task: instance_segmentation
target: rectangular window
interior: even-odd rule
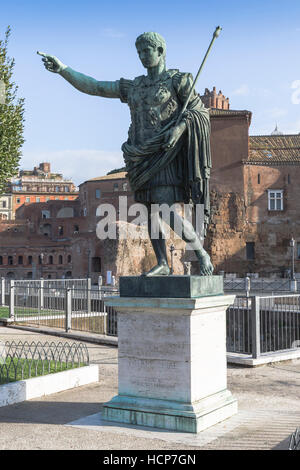
[[[98,199],[100,199],[101,194],[100,189],[96,189],[95,192],[95,197]]]
[[[246,242],[246,259],[249,260],[254,260],[255,258],[255,243],[253,242]]]
[[[39,203],[40,201],[40,197],[36,197],[36,202]]]
[[[2,203],[2,207],[5,208],[6,208],[6,201],[3,201]]]
[[[282,211],[283,209],[283,190],[268,190],[268,210],[273,211]]]
[[[92,271],[95,272],[101,272],[101,258],[99,257],[93,257],[92,260]]]
[[[30,203],[30,197],[26,197],[26,203]]]

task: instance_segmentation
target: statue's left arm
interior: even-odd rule
[[[189,73],[182,73],[178,72],[173,78],[173,84],[180,103],[183,107],[185,104],[190,92],[191,88],[193,84],[193,76]],[[164,148],[168,149],[174,147],[181,136],[186,132],[187,128],[187,122],[186,124],[185,113],[182,119],[177,125],[170,129],[166,136],[166,142]],[[198,95],[194,89],[189,100],[188,109],[192,107],[201,110],[203,109],[203,105]]]

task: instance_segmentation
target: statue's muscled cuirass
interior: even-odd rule
[[[135,145],[142,144],[150,138],[154,137],[163,127],[178,116],[180,109],[179,101],[173,85],[173,77],[179,70],[166,70],[155,83],[150,82],[148,77],[142,76],[133,80],[132,85],[128,91],[128,96],[127,98],[131,113],[131,125],[128,133],[131,144]]]

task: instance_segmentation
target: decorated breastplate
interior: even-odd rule
[[[178,116],[180,105],[172,83],[172,78],[177,72],[177,70],[170,70],[163,73],[156,82],[152,82],[145,76],[139,77],[135,79],[128,95],[128,102],[130,109],[132,122],[129,131],[129,139],[133,145],[141,144],[146,140],[154,136],[167,124]]]

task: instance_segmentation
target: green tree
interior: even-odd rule
[[[23,136],[24,122],[24,98],[17,99],[17,93],[18,87],[12,80],[13,70],[15,61],[8,56],[8,43],[10,35],[10,27],[8,27],[5,34],[5,39],[0,41],[0,79],[5,90],[4,98],[0,102],[0,194],[5,192],[7,180],[11,177],[16,175],[19,167],[19,161],[21,157],[21,148],[24,142]]]

